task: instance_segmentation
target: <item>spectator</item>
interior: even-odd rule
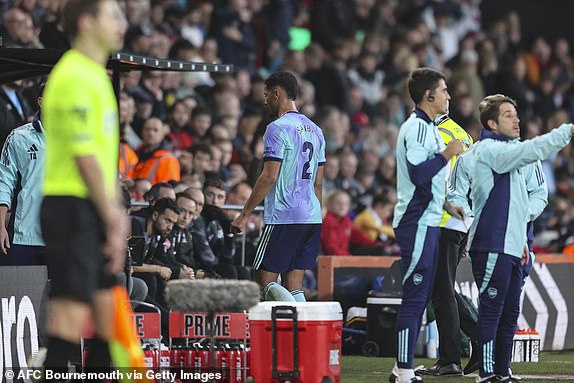
[[[339,156],[340,167],[339,174],[335,182],[335,186],[349,194],[352,199],[353,206],[356,205],[358,197],[363,194],[363,188],[358,182],[355,177],[356,171],[357,173],[358,161],[356,155],[352,152],[348,150],[344,150]]]
[[[145,122],[142,134],[143,136],[143,145],[137,152],[139,160],[133,171],[133,177],[138,178],[146,178],[153,184],[173,180],[180,181],[180,168],[179,163],[171,151],[169,145],[165,139],[168,129],[159,118],[151,118]]]
[[[201,179],[205,179],[205,172],[211,171],[212,152],[209,146],[205,144],[195,144],[189,149],[193,157],[193,173],[198,175]]]
[[[189,109],[184,100],[177,100],[172,106],[169,111],[169,126],[170,132],[168,135],[168,139],[175,150],[187,150],[193,144],[193,138],[191,134],[190,119],[191,114]]]
[[[190,130],[192,139],[192,143],[198,143],[202,141],[211,125],[212,121],[211,114],[209,110],[205,108],[197,107],[192,112],[191,117]]]
[[[324,196],[329,194],[336,189],[335,183],[340,169],[339,164],[339,157],[334,154],[326,154],[326,162],[324,170],[323,193]]]
[[[132,149],[139,147],[142,143],[140,136],[135,131],[133,126],[136,110],[134,99],[126,91],[121,91],[119,99],[119,108],[120,130],[121,139],[128,144]]]
[[[315,100],[319,108],[331,105],[336,107],[340,110],[346,110],[347,104],[346,84],[341,73],[340,74],[336,67],[329,63],[326,59],[324,50],[317,44],[311,44],[305,50],[305,59],[307,70],[304,78],[310,82],[315,87]]]
[[[381,101],[382,95],[382,90],[381,90],[384,78],[384,73],[380,70],[377,69],[377,61],[374,55],[366,52],[362,52],[358,59],[358,64],[356,69],[351,69],[348,74],[352,85],[357,86],[361,92],[366,103],[370,110]]]
[[[318,42],[329,51],[333,50],[338,42],[345,39],[352,38],[356,30],[356,24],[354,4],[345,0],[316,0],[311,15],[312,32],[313,40]]]
[[[364,234],[354,225],[348,215],[351,203],[349,194],[341,190],[336,190],[326,199],[327,213],[324,219],[321,234],[321,244],[322,250],[325,255],[382,255],[383,250],[381,245]]]
[[[256,40],[250,23],[252,15],[245,0],[227,0],[226,6],[216,8],[213,17],[212,33],[216,36],[218,47],[218,55],[222,62],[232,64],[239,69],[247,69],[252,75],[255,71],[255,58]]]
[[[29,121],[33,113],[31,108],[23,97],[21,91],[23,82],[21,80],[3,84],[0,86],[0,144],[3,145],[9,133],[15,128],[24,124]]]
[[[357,228],[371,239],[374,240],[380,239],[385,242],[390,238],[394,240],[395,236],[391,221],[394,207],[387,196],[383,194],[380,194],[375,196],[370,207],[367,208],[355,218],[354,224]]]

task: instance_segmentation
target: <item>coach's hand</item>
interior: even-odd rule
[[[104,221],[106,236],[106,241],[102,249],[104,254],[108,260],[106,267],[108,273],[113,274],[120,273],[123,269],[125,264],[127,243],[125,239],[128,235],[129,220],[123,209],[117,208],[112,208],[110,212]]]
[[[456,156],[464,152],[464,147],[462,141],[459,139],[452,139],[448,144],[446,148],[441,154],[445,157],[447,161],[449,160],[454,156]]]
[[[10,242],[8,233],[6,227],[2,226],[0,229],[0,250],[2,253],[7,255],[7,252],[10,247]]]
[[[231,233],[235,234],[239,234],[242,233],[245,228],[247,222],[249,217],[242,212],[232,221],[230,229]]]
[[[530,252],[528,246],[525,246],[523,252],[521,264],[523,265],[527,265],[529,263],[530,257]]]

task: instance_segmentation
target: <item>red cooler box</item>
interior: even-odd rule
[[[339,302],[262,302],[250,310],[249,317],[251,352],[251,373],[255,383],[274,383],[278,382],[305,383],[325,383],[341,381],[342,310]]]

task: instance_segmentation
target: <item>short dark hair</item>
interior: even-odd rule
[[[411,98],[415,104],[420,104],[426,91],[429,90],[432,92],[437,88],[441,79],[446,81],[446,78],[444,74],[431,68],[420,68],[413,71],[410,76],[408,82],[408,89]]]
[[[152,186],[149,190],[145,192],[143,196],[145,200],[150,201],[156,201],[159,197],[160,189],[163,188],[173,189],[172,185],[166,182],[162,182],[152,185]]]
[[[207,177],[204,183],[203,188],[204,192],[208,187],[213,187],[220,190],[226,191],[226,186],[225,182],[219,177],[217,176]]]
[[[208,154],[210,158],[210,159],[214,157],[213,156],[210,148],[209,145],[200,143],[198,144],[194,144],[187,150],[195,156],[197,153],[201,153]]]
[[[169,198],[162,198],[158,200],[157,200],[155,204],[152,209],[152,213],[157,212],[158,214],[162,214],[167,210],[171,210],[177,214],[180,214],[180,210],[176,203],[176,202]]]
[[[183,191],[176,194],[176,201],[180,198],[185,198],[193,201],[194,202],[195,202],[192,197],[191,197],[189,193],[187,193],[184,191]]]
[[[515,100],[507,96],[500,94],[486,96],[479,104],[480,121],[484,129],[490,130],[488,123],[489,119],[498,122],[498,119],[500,111],[500,106],[504,103],[508,103],[512,104],[517,109],[517,104]]]
[[[98,15],[100,8],[100,4],[104,1],[110,1],[108,0],[67,0],[62,13],[64,31],[73,38],[78,34],[78,22],[80,17],[85,14],[95,17]]]
[[[211,111],[207,108],[203,106],[197,106],[192,110],[191,117],[192,119],[201,115],[207,115],[211,116]]]
[[[390,201],[387,195],[383,193],[382,193],[375,196],[374,197],[371,204],[373,207],[377,205],[385,205],[390,203]]]
[[[297,96],[298,90],[298,84],[296,79],[294,75],[288,72],[280,71],[282,72],[276,72],[271,75],[266,79],[264,83],[266,88],[270,89],[276,86],[282,88],[286,93],[289,100],[295,100]]]

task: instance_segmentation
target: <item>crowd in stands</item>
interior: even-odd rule
[[[229,224],[237,212],[223,206],[244,204],[261,167],[263,155],[262,135],[271,119],[263,108],[263,80],[276,69],[295,73],[300,85],[297,107],[322,128],[327,144],[327,163],[324,171],[325,221],[322,236],[322,253],[333,255],[365,254],[398,255],[390,223],[396,201],[395,147],[398,128],[413,109],[406,87],[407,74],[420,66],[432,67],[447,73],[451,99],[450,116],[477,140],[481,128],[476,105],[487,94],[502,93],[517,100],[523,139],[539,135],[572,119],[574,112],[574,63],[567,38],[549,41],[539,36],[525,36],[518,13],[503,14],[486,29],[482,23],[478,0],[419,1],[406,0],[119,0],[129,24],[123,51],[141,55],[197,62],[234,64],[233,74],[136,71],[122,73],[119,98],[122,141],[119,166],[121,181],[131,201],[149,201],[150,207],[132,211],[133,236],[148,238],[133,274],[147,283],[152,299],[161,299],[159,292],[167,279],[207,277],[250,278],[250,270],[241,263],[242,241],[229,234]],[[574,163],[571,145],[543,165],[551,202],[536,224],[535,250],[539,252],[574,252]],[[60,26],[59,0],[6,0],[0,4],[3,47],[64,48],[69,46]],[[31,118],[34,112],[30,94],[38,79],[31,79],[2,85],[0,93],[0,144],[11,130]],[[245,264],[252,262],[262,223],[261,217],[254,215],[248,227]]]

